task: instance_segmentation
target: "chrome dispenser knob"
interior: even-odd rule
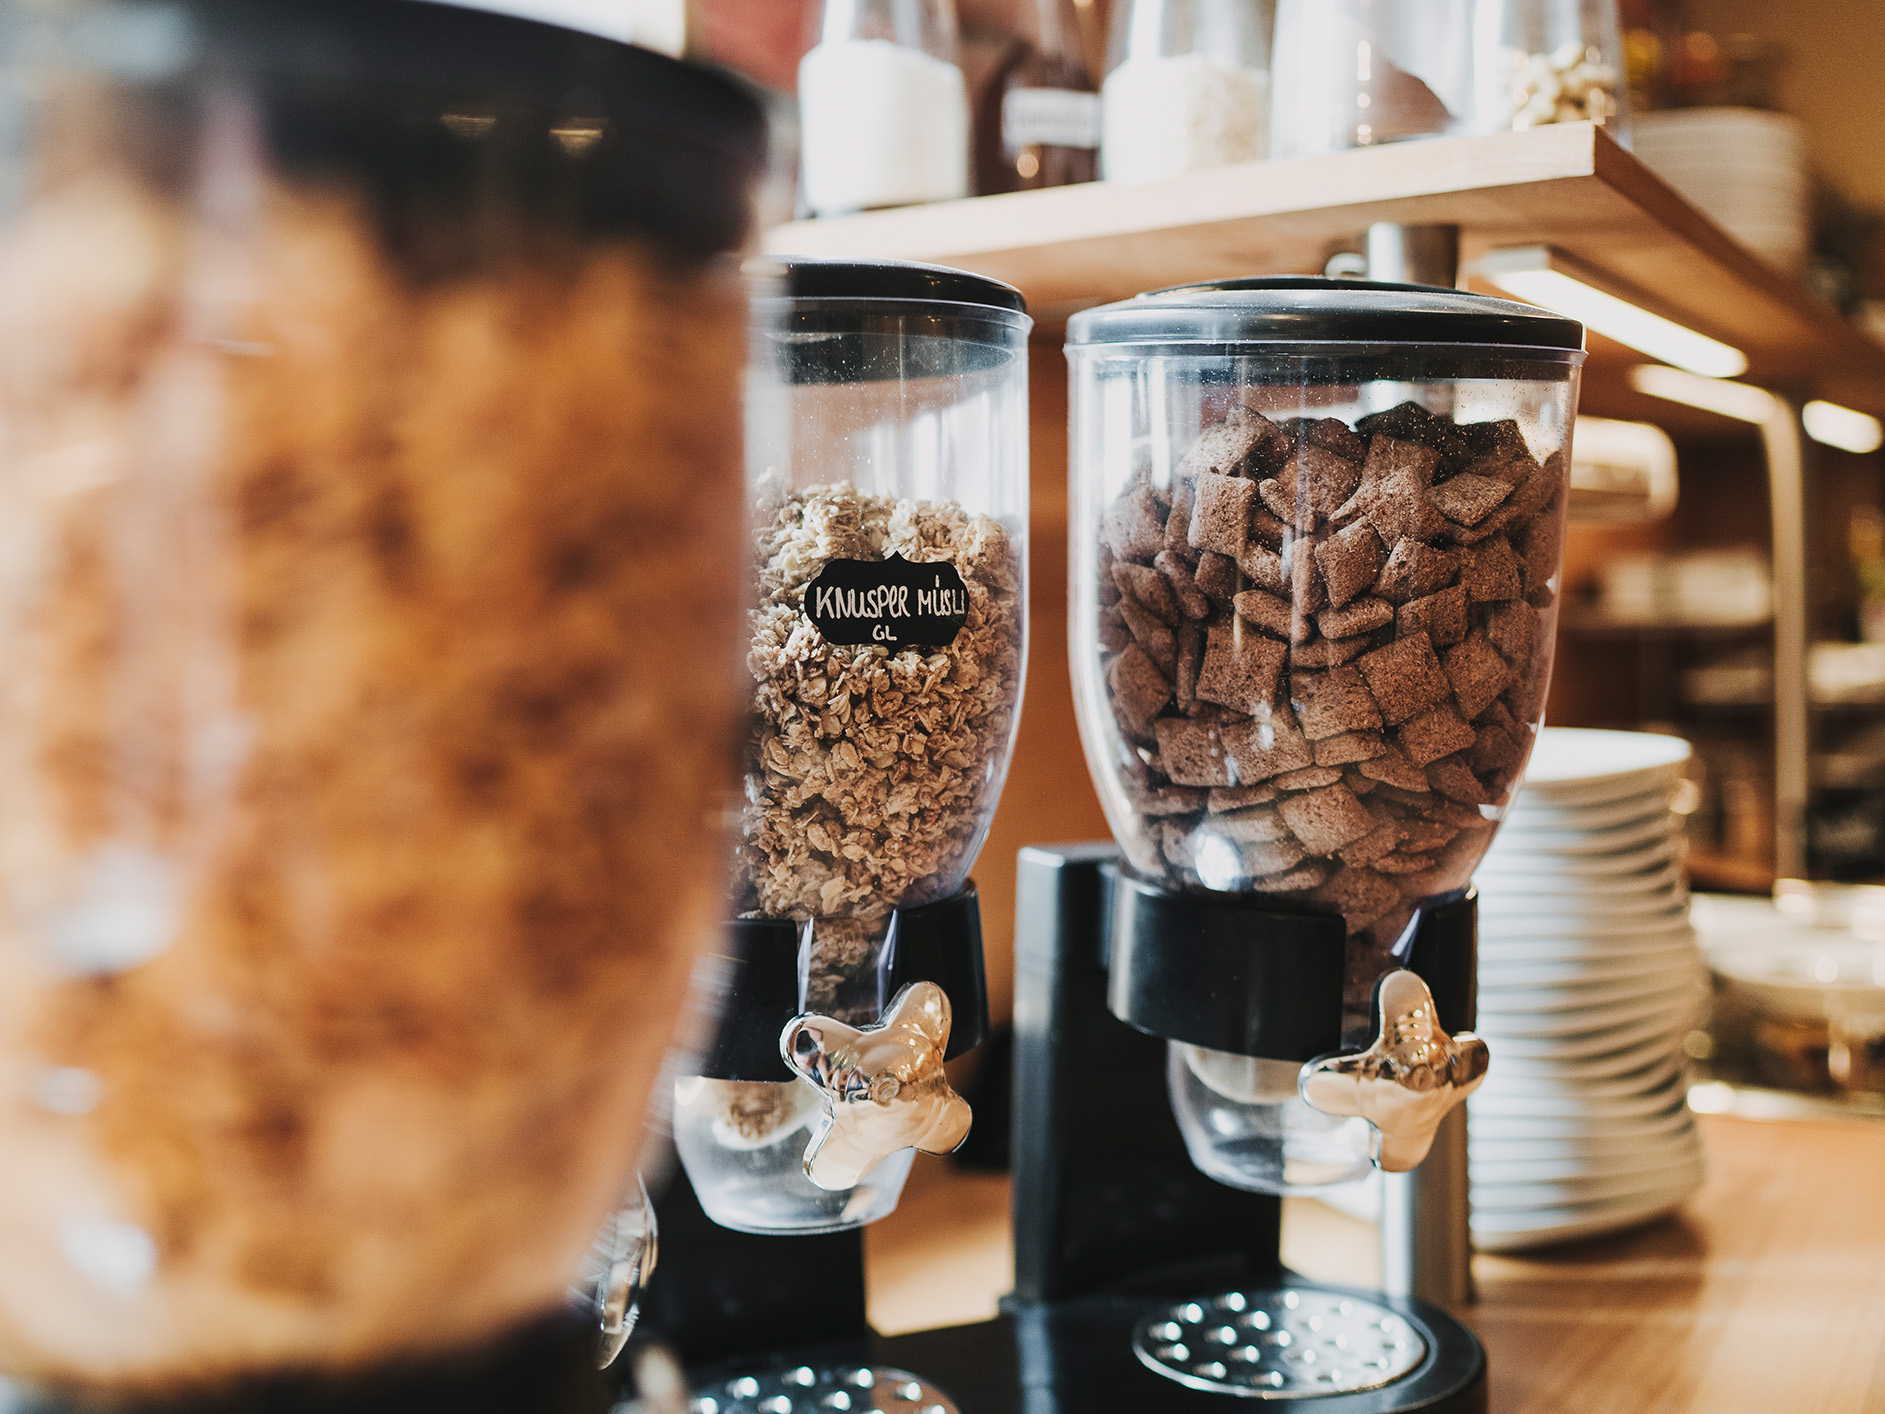
[[[823,1016],[805,1015],[790,1022],[781,1036],[781,1051],[787,1065],[818,1088],[825,1106],[805,1153],[804,1170],[819,1188],[839,1192],[853,1187],[893,1153],[912,1147],[931,1154],[950,1153],[965,1139],[971,1123],[970,1105],[953,1091],[944,1072],[944,1057],[951,1026],[951,1008],[946,992],[931,982],[918,982],[902,988],[879,1023],[860,1029]]]
[[[1441,1120],[1477,1088],[1487,1073],[1490,1055],[1484,1041],[1466,1031],[1451,1037],[1440,1027],[1433,998],[1425,982],[1412,971],[1398,970],[1383,978],[1376,990],[1377,1037],[1366,1051],[1318,1058],[1303,1066],[1298,1084],[1302,1098],[1315,1109],[1334,1116],[1361,1116],[1376,1130],[1375,1163],[1386,1172],[1406,1172],[1416,1167],[1426,1156]]]

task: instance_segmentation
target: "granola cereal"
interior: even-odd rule
[[[1102,674],[1125,758],[1126,796],[1142,827],[1127,837],[1137,867],[1193,887],[1262,893],[1344,914],[1350,931],[1348,1009],[1353,1019],[1420,902],[1465,886],[1529,751],[1548,672],[1566,460],[1563,448],[1538,459],[1514,422],[1456,423],[1410,402],[1348,425],[1333,417],[1276,422],[1240,405],[1201,433],[1166,489],[1143,481],[1125,490],[1102,516]]]
[[[0,1090],[0,1366],[23,1378],[157,1390],[268,1368],[340,1369],[483,1340],[561,1306],[567,1282],[620,1193],[695,950],[713,936],[738,694],[740,441],[747,301],[730,273],[621,238],[417,281],[386,246],[372,202],[332,179],[312,187],[255,172],[242,227],[213,249],[178,199],[135,173],[80,165],[35,191],[0,227],[0,421],[6,428],[0,630],[9,672],[0,703],[0,1050],[9,1080]]]
[[[1016,552],[1000,522],[947,503],[878,497],[840,483],[815,487],[766,487],[755,515],[759,589],[748,662],[755,688],[740,849],[740,909],[749,915],[814,920],[809,1004],[876,1017],[873,970],[891,910],[944,898],[959,887],[985,833],[1006,767],[1019,703],[1023,658],[1021,574]],[[899,649],[828,643],[805,611],[805,589],[830,559],[881,560],[892,556],[954,564],[969,594],[968,618],[948,647]],[[1135,529],[1147,512],[1128,503],[1119,509],[1120,538],[1139,551],[1148,574],[1131,585],[1154,609],[1122,598],[1149,622],[1135,631],[1171,630],[1158,613],[1177,615],[1173,591],[1153,566],[1162,542]],[[1121,673],[1161,671],[1132,657]],[[1146,702],[1134,710],[1155,714],[1161,704]]]

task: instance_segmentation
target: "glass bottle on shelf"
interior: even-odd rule
[[[1017,8],[1016,23],[1020,31],[991,82],[981,92],[975,127],[976,191],[986,194],[1090,182],[1099,176],[1100,103],[1081,51],[1080,31],[1072,0],[1037,0]]]
[[[799,81],[803,194],[813,213],[821,216],[963,197],[967,194],[969,121],[966,89],[956,53],[957,35],[953,0],[826,0],[820,15],[816,42],[800,62]]]
[[[1270,99],[1269,57],[1272,7],[1265,0],[1122,0],[1115,11],[1109,51],[1109,71],[1102,89],[1102,168],[1108,180],[1145,181],[1202,169],[1263,159],[1267,155]]]
[[[1564,122],[1590,121],[1609,129],[1618,137],[1628,133],[1624,54],[1616,0],[1482,0],[1474,18],[1475,130],[1481,132],[1520,130]]]
[[[1473,43],[1474,0],[1278,0],[1271,119],[1271,155],[1280,158],[1306,157],[1407,139],[1470,131],[1475,114]]]

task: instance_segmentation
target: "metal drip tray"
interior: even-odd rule
[[[798,1365],[719,1377],[691,1389],[690,1414],[959,1414],[951,1397],[907,1371],[875,1366],[843,1365]]]
[[[1194,1389],[1259,1399],[1295,1399],[1375,1389],[1393,1383],[1417,1369],[1427,1357],[1427,1342],[1411,1323],[1391,1309],[1354,1296],[1308,1289],[1258,1288],[1177,1303],[1140,1321],[1133,1334],[1133,1348],[1139,1360],[1153,1371]]]

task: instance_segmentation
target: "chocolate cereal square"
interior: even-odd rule
[[[1474,773],[1493,783],[1507,783],[1517,769],[1523,757],[1524,749],[1516,733],[1497,724],[1479,724],[1476,740],[1467,760]]]
[[[1182,616],[1178,599],[1165,575],[1155,568],[1131,563],[1117,563],[1113,570],[1115,581],[1126,596],[1167,624],[1176,625]]]
[[[1468,599],[1464,586],[1453,585],[1432,595],[1410,601],[1400,606],[1397,616],[1397,631],[1404,636],[1425,632],[1436,647],[1446,647],[1464,640],[1468,626]]]
[[[1432,594],[1452,583],[1459,570],[1458,556],[1411,538],[1403,538],[1395,544],[1378,579],[1375,593],[1396,603],[1402,603]]]
[[[1377,730],[1383,725],[1380,711],[1358,670],[1350,664],[1319,673],[1293,672],[1291,680],[1292,705],[1304,734],[1313,742],[1348,732]]]
[[[1386,742],[1377,732],[1349,732],[1317,741],[1314,746],[1315,763],[1319,766],[1337,766],[1370,760],[1386,751]]]
[[[1437,509],[1450,520],[1461,525],[1478,525],[1511,494],[1512,487],[1508,484],[1466,471],[1432,490],[1432,500]]]
[[[1117,607],[1135,641],[1168,676],[1176,670],[1176,640],[1172,626],[1152,614],[1130,599],[1124,599]]]
[[[1278,797],[1279,792],[1273,784],[1264,783],[1253,785],[1242,785],[1213,789],[1208,792],[1207,807],[1212,813],[1229,812],[1272,802]]]
[[[1318,626],[1325,637],[1331,639],[1347,639],[1383,628],[1395,621],[1396,608],[1385,600],[1370,597],[1357,600],[1343,607],[1321,611],[1316,617]]]
[[[1401,822],[1391,821],[1341,849],[1339,855],[1344,863],[1354,866],[1367,866],[1398,849],[1404,836]]]
[[[1285,707],[1247,719],[1225,724],[1222,733],[1225,749],[1233,764],[1235,777],[1239,785],[1249,786],[1313,766],[1313,750],[1292,715]]]
[[[1315,641],[1293,646],[1291,652],[1291,664],[1293,668],[1316,670],[1335,667],[1351,662],[1369,649],[1373,640],[1365,634],[1341,639]]]
[[[1472,603],[1495,602],[1519,598],[1523,592],[1522,567],[1508,540],[1496,538],[1460,553],[1463,563],[1461,580]]]
[[[1272,783],[1285,792],[1301,792],[1333,785],[1344,779],[1344,773],[1336,767],[1311,766],[1274,776]]]
[[[1394,884],[1368,869],[1345,865],[1331,875],[1318,891],[1318,899],[1333,906],[1343,914],[1351,929],[1359,927],[1389,911],[1401,902],[1401,892]]]
[[[1243,549],[1248,537],[1250,511],[1257,492],[1257,484],[1241,477],[1204,473],[1197,478],[1189,535],[1190,545],[1234,557]]]
[[[1201,553],[1193,581],[1201,593],[1210,599],[1221,603],[1229,600],[1237,589],[1237,566],[1234,558],[1206,550]]]
[[[1278,802],[1277,808],[1293,834],[1312,853],[1322,855],[1333,854],[1344,846],[1372,832],[1379,824],[1372,812],[1345,786],[1338,783],[1300,795],[1286,797]]]
[[[1171,684],[1149,656],[1136,644],[1130,644],[1106,666],[1106,677],[1115,707],[1129,735],[1142,736],[1149,731],[1152,721],[1172,699]]]
[[[1511,668],[1490,641],[1485,630],[1476,630],[1463,642],[1448,650],[1444,658],[1444,667],[1461,714],[1469,720],[1476,719],[1494,703],[1513,677]]]
[[[1364,776],[1400,790],[1415,792],[1426,792],[1429,784],[1423,770],[1411,762],[1400,748],[1390,743],[1376,756],[1359,763],[1357,769]]]
[[[1355,662],[1385,720],[1391,725],[1404,722],[1447,700],[1453,687],[1426,634],[1413,634],[1363,656]]]
[[[1117,557],[1124,560],[1146,561],[1151,559],[1164,544],[1164,517],[1151,486],[1140,485],[1124,493],[1109,506],[1103,518],[1102,533],[1106,543]]]
[[[1246,590],[1235,595],[1233,602],[1235,611],[1244,621],[1284,638],[1291,637],[1292,617],[1290,605],[1287,600],[1261,590]]]
[[[1247,545],[1236,561],[1237,566],[1253,586],[1274,594],[1283,594],[1287,592],[1288,581],[1285,563],[1281,554],[1253,541]]]
[[[1211,601],[1197,588],[1195,574],[1190,564],[1182,556],[1166,549],[1155,558],[1155,566],[1169,586],[1184,617],[1196,620],[1208,618],[1211,612]]]
[[[1212,625],[1207,632],[1206,646],[1197,686],[1197,697],[1252,716],[1277,701],[1280,675],[1288,652],[1285,644],[1243,624],[1240,620],[1233,619]]]
[[[1336,453],[1314,445],[1303,445],[1277,476],[1258,485],[1264,503],[1278,518],[1303,531],[1313,528],[1319,518],[1329,517],[1353,494],[1361,479],[1360,465]]]
[[[1337,609],[1347,604],[1373,585],[1385,560],[1385,551],[1381,541],[1366,521],[1354,524],[1315,545],[1314,555],[1326,585],[1330,606]]]
[[[1425,769],[1432,788],[1446,798],[1465,805],[1474,806],[1492,803],[1492,797],[1472,771],[1466,760],[1456,753],[1429,764]]]
[[[1159,757],[1165,774],[1174,784],[1197,787],[1225,786],[1231,783],[1230,765],[1221,743],[1218,724],[1174,718],[1160,718],[1155,723]]]
[[[1514,666],[1521,666],[1530,662],[1537,640],[1538,612],[1521,598],[1501,603],[1487,615],[1486,633],[1493,646]]]
[[[1186,476],[1204,472],[1235,474],[1247,457],[1269,438],[1281,443],[1282,435],[1275,425],[1259,414],[1240,406],[1232,409],[1224,420],[1204,430],[1188,451],[1179,466],[1179,474]]]
[[[1475,740],[1475,732],[1458,714],[1450,703],[1445,703],[1401,725],[1398,734],[1398,743],[1410,762],[1423,768],[1442,757],[1471,747]]]
[[[1167,513],[1163,541],[1164,551],[1189,556],[1196,554],[1189,545],[1189,530],[1195,496],[1195,479],[1190,477],[1184,477],[1175,481],[1172,488],[1170,509]]]
[[[1182,711],[1188,711],[1195,705],[1197,680],[1201,668],[1205,639],[1204,629],[1198,623],[1189,621],[1179,626],[1176,634],[1177,644],[1174,684],[1176,706]]]
[[[1251,542],[1279,552],[1292,531],[1290,525],[1270,511],[1264,504],[1258,504],[1253,510],[1251,522]]]

